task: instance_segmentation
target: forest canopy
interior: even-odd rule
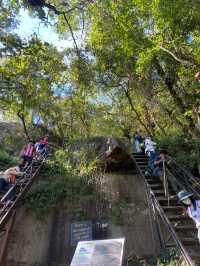
[[[115,1],[97,0],[17,0],[0,0],[0,27],[0,54],[1,58],[0,71],[1,86],[0,107],[4,113],[20,120],[27,135],[31,135],[30,129],[39,121],[43,128],[50,132],[63,143],[79,138],[90,137],[100,135],[113,135],[121,137],[127,137],[132,135],[134,131],[140,129],[143,134],[153,134],[162,144],[171,145],[171,151],[175,152],[177,144],[184,149],[188,149],[199,158],[199,153],[200,108],[199,104],[200,94],[200,73],[200,18],[199,13],[200,1],[179,0],[173,1],[149,0],[119,0]],[[41,39],[35,33],[29,40],[25,40],[15,33],[15,29],[20,25],[19,14],[22,9],[27,10],[32,18],[38,18],[43,25],[50,25],[61,38],[69,38],[73,44],[73,48],[66,48],[61,51],[55,46]],[[83,41],[79,41],[79,36],[83,36]]]

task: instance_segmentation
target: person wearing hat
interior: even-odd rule
[[[186,212],[191,219],[195,222],[198,232],[198,238],[200,243],[200,200],[195,200],[194,197],[193,193],[183,190],[178,193],[178,195],[179,201],[183,204],[186,209]]]

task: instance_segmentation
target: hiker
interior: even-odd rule
[[[35,144],[36,150],[36,152],[42,154],[42,155],[46,154],[46,147],[48,144],[48,135],[45,136],[45,137],[41,139]]]
[[[151,136],[147,136],[149,137],[146,137],[144,142],[145,150],[145,154],[149,157],[148,161],[148,165],[151,170],[153,171],[153,162],[155,159],[156,155],[155,151],[156,143],[153,141],[152,140]]]
[[[178,193],[178,195],[179,201],[184,205],[185,209],[184,215],[186,214],[195,222],[198,232],[198,239],[200,243],[200,200],[195,200],[194,197],[193,193],[183,190]]]
[[[28,144],[24,146],[21,152],[20,153],[21,157],[23,160],[22,165],[23,163],[24,167],[25,169],[31,162],[35,153],[35,142],[32,140],[30,140]]]
[[[133,137],[134,142],[133,146],[134,144],[134,148],[137,153],[138,153],[142,152],[141,145],[142,141],[143,141],[142,137],[138,131],[136,131]]]
[[[161,150],[159,153],[159,155],[155,157],[151,163],[151,165],[150,166],[153,172],[153,175],[156,177],[161,177],[163,176],[163,172],[164,162],[166,161],[166,157],[167,153],[165,150]]]
[[[152,142],[152,138],[153,137],[149,136],[147,137],[146,137],[144,142],[145,148],[145,154],[149,157],[151,157],[151,154],[155,154],[155,148],[157,144],[153,141]]]
[[[15,166],[15,167],[8,168],[7,170],[3,171],[0,172],[0,192],[6,190],[8,188],[9,184],[15,184],[16,182],[16,180],[18,176],[21,176],[25,173],[20,171],[19,166]]]

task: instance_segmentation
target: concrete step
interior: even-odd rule
[[[139,165],[139,168],[143,170],[144,169],[148,169],[148,166],[145,164],[141,165]]]
[[[142,161],[137,161],[138,166],[141,167],[139,166],[144,165],[148,166],[148,165],[147,161],[144,161],[140,160]]]
[[[150,186],[152,190],[155,189],[162,189],[163,187],[163,185],[161,184],[154,184],[150,185]]]
[[[179,205],[181,206],[177,205],[175,206],[162,206],[162,207],[165,212],[172,211],[183,211],[183,206]]]
[[[172,215],[171,214],[167,215],[167,216],[170,221],[175,221],[186,220],[190,220],[191,218],[187,216],[177,215]]]
[[[168,198],[167,198],[163,196],[158,196],[160,197],[156,197],[156,198],[159,202],[162,207],[164,206],[168,206]],[[169,206],[176,206],[177,204],[177,200],[174,198],[173,198],[169,200]]]
[[[147,178],[146,176],[146,181],[150,184],[160,184],[162,185],[161,181],[160,183],[159,182],[156,178],[152,178],[148,176]]]
[[[183,244],[183,245],[188,246],[194,246],[192,245],[197,246],[199,245],[199,243],[198,239],[194,238],[187,237],[183,238],[180,238],[180,239]]]
[[[190,251],[189,254],[192,259],[199,262],[200,260],[200,250],[198,251]],[[198,265],[200,265],[199,263]]]
[[[176,225],[178,226],[174,226],[175,231],[178,232],[192,231],[196,231],[197,230],[195,226],[196,225]]]

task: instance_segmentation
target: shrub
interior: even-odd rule
[[[8,154],[5,150],[1,149],[0,150],[0,160],[1,170],[7,169],[8,168],[17,164],[17,159],[14,157]]]

